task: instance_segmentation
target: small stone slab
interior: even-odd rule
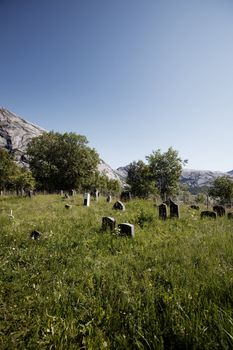
[[[127,201],[131,200],[131,192],[129,191],[123,191],[120,196],[121,201]]]
[[[209,210],[205,211],[202,211],[200,215],[202,217],[200,218],[208,217],[216,219],[217,217],[217,216],[216,212],[212,211],[208,211]]]
[[[73,207],[71,206],[73,205],[65,204],[65,208],[67,209],[71,209]]]
[[[120,234],[121,236],[125,236],[133,238],[135,237],[134,230],[134,225],[127,223],[122,223],[118,225],[119,231],[120,229]]]
[[[102,230],[105,231],[114,231],[114,230],[116,226],[116,220],[112,217],[102,217]]]
[[[33,230],[30,235],[31,239],[38,240],[41,236],[42,235],[41,232],[37,231],[38,230]]]
[[[190,208],[196,210],[200,210],[200,207],[196,205],[190,205]]]
[[[86,193],[84,194],[84,198],[83,205],[86,206],[90,206],[90,193]]]
[[[166,220],[168,216],[167,205],[164,203],[163,203],[158,206],[159,210],[159,218],[163,220]]]
[[[214,206],[213,207],[213,211],[217,213],[217,215],[221,217],[221,216],[225,216],[226,212],[224,207],[220,205],[216,205]]]
[[[119,201],[115,202],[115,204],[113,205],[113,209],[116,210],[120,210],[125,211],[125,205],[120,201]]]
[[[110,195],[108,195],[106,201],[109,203],[113,202],[112,201],[112,196]]]
[[[178,218],[180,217],[179,210],[179,206],[177,204],[170,200],[170,218]]]

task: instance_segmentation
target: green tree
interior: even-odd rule
[[[129,185],[131,189],[132,195],[141,198],[148,198],[149,194],[154,194],[156,191],[156,187],[151,177],[149,166],[144,163],[144,162],[140,160],[137,162],[133,162],[129,164],[128,171],[127,180],[126,180]]]
[[[94,177],[99,160],[99,157],[96,151],[87,146],[88,142],[85,136],[80,135],[73,133],[67,133],[61,134],[57,132],[48,132],[50,133],[45,133],[38,137],[32,139],[27,148],[27,153],[29,156],[29,162],[32,173],[41,188],[50,191],[62,189],[66,190],[75,189],[81,189],[89,186]]]
[[[177,151],[170,147],[167,152],[161,153],[161,149],[151,152],[153,153],[145,158],[148,160],[150,174],[155,184],[158,188],[162,199],[165,200],[167,196],[171,196],[178,193],[179,189],[179,181],[181,176],[182,170],[182,165],[187,163],[187,160],[183,161],[178,155],[178,151]]]
[[[219,199],[223,202],[231,202],[232,196],[233,198],[233,183],[232,179],[228,176],[222,176],[217,178],[216,178],[213,183],[209,190],[209,195],[214,198],[221,198]]]
[[[0,189],[3,190],[9,188],[12,182],[12,178],[16,172],[17,168],[12,156],[5,150],[4,149],[0,149]]]

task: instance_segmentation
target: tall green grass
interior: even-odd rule
[[[113,211],[112,206],[102,197],[98,203],[92,201],[90,207],[83,207],[81,197],[77,196],[69,201],[73,209],[64,209],[65,202],[60,196],[50,195],[31,198],[0,198],[0,334],[0,349],[233,349],[233,221],[221,217],[216,220],[199,218],[199,213],[184,207],[181,208],[181,219],[162,221],[158,219],[158,212],[151,201],[134,200],[126,203],[126,212]],[[114,216],[118,223],[129,222],[135,225],[135,240],[117,236],[117,231],[111,234],[101,231],[101,216]],[[30,232],[35,229],[43,233],[40,240],[30,240]],[[14,219],[9,218],[10,208],[13,212]]]

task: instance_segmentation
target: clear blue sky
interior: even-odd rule
[[[189,160],[188,168],[219,170],[227,171],[233,169],[232,153],[233,145],[233,0],[228,0],[0,0],[0,104],[28,120],[48,130],[55,130],[60,132],[73,131],[86,136],[91,146],[95,148],[103,159],[114,168],[142,159],[153,151],[159,148],[165,151],[171,146],[179,151],[181,158]]]

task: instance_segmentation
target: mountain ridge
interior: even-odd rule
[[[5,108],[1,106],[0,111],[0,148],[4,148],[14,155],[15,160],[19,165],[28,167],[28,162],[26,152],[26,148],[29,141],[34,137],[38,136],[47,131],[39,126],[28,121]],[[228,172],[206,170],[188,169],[184,168],[182,172],[181,181],[182,184],[186,184],[188,188],[194,191],[206,186],[209,187],[211,184],[217,177],[227,175],[233,177],[233,169]],[[114,169],[101,158],[98,166],[98,170],[109,178],[115,180],[119,180],[125,186],[126,181],[129,165],[124,166]]]

